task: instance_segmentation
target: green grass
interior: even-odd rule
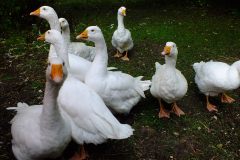
[[[233,104],[220,104],[219,98],[214,98],[210,100],[220,108],[218,113],[208,113],[205,107],[205,97],[200,94],[194,82],[194,72],[192,68],[192,64],[200,61],[217,60],[229,63],[230,64],[239,59],[240,37],[240,16],[231,12],[221,12],[209,9],[189,7],[184,8],[164,7],[157,9],[140,9],[128,8],[125,20],[125,26],[131,31],[135,46],[132,52],[130,52],[130,62],[125,62],[113,58],[115,51],[111,44],[111,37],[117,26],[116,13],[117,8],[110,6],[110,8],[92,11],[74,9],[69,12],[67,8],[61,15],[66,17],[69,21],[72,31],[72,40],[75,41],[75,37],[89,25],[98,25],[103,31],[109,52],[109,66],[115,66],[120,70],[135,76],[143,75],[145,79],[150,79],[155,71],[155,62],[165,63],[160,54],[164,46],[167,41],[172,41],[177,44],[179,51],[177,67],[184,74],[188,81],[189,87],[188,93],[183,99],[178,102],[187,115],[179,118],[171,114],[171,120],[158,119],[159,106],[157,100],[152,97],[148,91],[146,92],[147,98],[142,100],[133,110],[130,115],[133,119],[131,123],[135,129],[135,135],[126,141],[111,141],[92,151],[93,159],[117,159],[116,156],[126,159],[189,159],[193,160],[198,159],[240,159],[239,140],[240,129],[239,126],[240,119],[239,110],[239,100]],[[29,78],[31,83],[27,83],[32,87],[34,93],[39,96],[38,90],[44,88],[44,70],[45,60],[47,56],[47,45],[35,41],[37,36],[36,27],[31,31],[26,31],[14,34],[9,38],[1,40],[2,45],[4,40],[5,50],[13,49],[13,56],[25,54],[20,58],[20,62],[14,60],[14,64],[21,65],[16,69],[20,72],[18,74]],[[230,93],[235,99],[239,99],[239,90]],[[13,75],[5,75],[4,81],[10,80]],[[65,6],[61,6],[57,12],[59,12]],[[96,151],[103,148],[104,152]],[[104,150],[111,148],[109,152]],[[30,34],[29,38],[26,33]],[[114,155],[110,155],[113,151]],[[118,149],[120,153],[118,156]]]
[[[4,74],[0,76],[0,78],[2,81],[6,81],[11,80],[14,78],[12,75],[6,74]]]

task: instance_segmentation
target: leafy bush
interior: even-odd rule
[[[0,17],[1,23],[0,28],[1,30],[6,29],[19,27],[19,24],[25,24],[25,23],[29,24],[29,23],[31,20],[32,19],[28,17],[30,12],[35,9],[36,9],[40,6],[46,4],[53,4],[54,2],[54,0],[44,0],[46,1],[38,0],[13,0],[9,1],[2,1],[0,7]]]
[[[59,1],[53,0],[13,0],[9,1],[2,1],[0,7],[0,19],[1,23],[0,28],[2,30],[6,30],[12,28],[18,28],[22,26],[26,27],[31,25],[33,18],[29,18],[29,13],[40,6],[45,5],[49,5],[53,7],[57,7],[61,8],[65,10],[74,9],[91,10],[98,9],[100,10],[106,8],[116,7],[121,5],[125,5],[132,8],[141,7],[141,8],[152,7],[160,9],[162,7],[169,5],[173,6],[175,5],[182,6],[191,5],[203,7],[207,6],[216,7],[220,5],[227,7],[233,7],[237,8],[238,0],[180,0],[182,1],[176,0],[57,0]]]

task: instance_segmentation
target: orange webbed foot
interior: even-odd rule
[[[211,112],[217,112],[218,110],[216,106],[209,103],[208,102],[207,107],[208,111]]]
[[[125,61],[129,61],[128,54],[128,52],[126,52],[125,56],[121,58],[121,59]]]
[[[120,53],[117,49],[117,53],[113,56],[116,58],[118,58],[122,57],[122,53]]]
[[[164,109],[163,105],[160,101],[160,107],[159,118],[170,118],[170,113]]]
[[[89,157],[88,153],[86,152],[83,146],[81,146],[80,151],[81,152],[76,152],[73,157],[70,158],[70,160],[87,160]]]
[[[222,93],[221,100],[222,103],[231,103],[235,102],[235,99],[232,98],[224,93]]]
[[[176,102],[173,103],[172,112],[174,113],[178,116],[180,117],[181,115],[185,115],[185,113],[177,106]]]

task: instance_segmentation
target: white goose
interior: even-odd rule
[[[133,134],[133,130],[130,126],[126,124],[122,124],[115,118],[99,96],[96,92],[70,74],[69,74],[59,92],[59,95],[57,100],[59,105],[65,113],[69,116],[72,126],[72,136],[75,141],[80,144],[87,143],[91,143],[98,144],[104,142],[107,138],[114,139],[123,139],[127,138]],[[54,45],[55,48],[58,55],[63,58],[68,69],[69,67],[68,58],[66,44],[65,44],[60,32],[54,30],[50,30],[40,37],[46,41]],[[80,155],[76,154],[76,159]],[[84,154],[79,157],[83,156],[84,158]]]
[[[61,27],[62,35],[68,45],[68,53],[74,54],[84,58],[85,59],[90,60],[88,61],[93,61],[93,60],[95,56],[95,48],[91,46],[88,46],[81,42],[71,42],[70,39],[70,30],[68,21],[64,18],[59,18],[60,25]]]
[[[62,60],[58,58],[50,58],[48,66],[46,72],[46,84],[43,102],[43,105],[37,105],[29,106],[24,103],[18,103],[17,107],[10,107],[7,109],[13,109],[17,111],[17,113],[10,123],[12,123],[11,130],[13,140],[12,141],[12,149],[15,156],[18,160],[37,160],[49,158],[55,158],[59,157],[71,139],[71,130],[70,126],[60,113],[57,103],[57,98],[59,90],[63,82],[66,77],[66,69],[63,64]]]
[[[49,6],[43,6],[38,9],[30,13],[30,15],[32,15],[37,16],[46,20],[47,20],[50,25],[50,28],[53,29],[57,30],[60,32],[61,32],[61,28],[57,14],[53,8]],[[81,56],[84,56],[89,57],[86,55],[91,55],[94,49],[95,48],[87,46],[83,43],[79,42],[78,41],[76,46],[74,42],[73,45],[70,41],[70,30],[68,30],[67,33],[63,31],[66,42],[68,42],[68,53],[79,56],[83,58],[86,58]],[[49,56],[56,56],[54,49],[50,48]]]
[[[225,64],[227,63],[210,61],[208,62],[193,63],[193,67],[196,73],[195,78],[195,82],[202,93],[206,95],[207,107],[207,108],[210,112],[213,111],[218,111],[216,107],[209,102],[209,96],[216,96],[220,94],[221,94],[221,101],[224,103],[231,103],[235,101],[234,99],[225,94],[225,92],[236,89],[240,86],[240,61],[237,61],[231,65]]]
[[[72,54],[68,52],[69,62],[70,67],[68,72],[69,72],[73,75],[78,79],[84,82],[86,74],[88,71],[91,65],[91,62],[83,58],[76,55]],[[43,6],[33,12],[30,13],[30,15],[35,15],[47,20],[50,25],[50,28],[58,31],[61,32],[59,20],[57,15],[55,11],[52,7],[47,6]],[[51,45],[50,48],[49,53],[49,57],[56,57],[57,55],[53,45]],[[114,67],[109,67],[108,70],[117,69]]]
[[[129,61],[128,55],[128,51],[132,49],[134,44],[133,43],[133,42],[130,31],[124,27],[124,23],[123,20],[125,15],[126,17],[126,9],[125,7],[121,7],[118,9],[117,18],[118,22],[118,26],[117,30],[114,31],[112,38],[112,45],[117,49],[117,53],[113,56],[116,57],[121,57],[123,52],[126,51],[126,52],[125,56],[121,58],[122,60]]]
[[[108,57],[106,44],[102,33],[99,27],[95,26],[92,26],[87,28],[84,32],[77,36],[77,39],[83,39],[91,41],[95,43],[96,55],[94,60],[89,71],[86,76],[85,81],[86,84],[94,89],[103,99],[106,105],[115,111],[119,113],[128,113],[134,105],[138,103],[141,97],[145,97],[144,92],[146,90],[148,90],[151,83],[150,81],[141,81],[142,76],[135,78],[128,74],[120,72],[107,72]]]
[[[166,111],[161,101],[161,99],[168,103],[173,103],[172,108],[172,110],[176,115],[181,116],[179,115],[184,115],[184,112],[177,106],[176,101],[180,99],[186,94],[188,86],[187,82],[185,78],[180,71],[176,69],[176,64],[177,56],[178,52],[176,44],[172,42],[167,42],[163,52],[162,53],[165,57],[165,65],[160,65],[157,61],[156,64],[156,71],[152,78],[152,84],[150,90],[151,94],[156,98],[159,100],[160,105],[160,109],[159,116],[160,118],[164,117],[169,118],[169,112]]]

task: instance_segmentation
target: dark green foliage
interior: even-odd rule
[[[6,30],[10,28],[23,27],[30,26],[33,18],[29,18],[29,13],[35,9],[43,5],[48,5],[56,7],[63,6],[66,8],[72,9],[77,8],[81,10],[93,10],[97,9],[100,10],[106,8],[110,8],[117,7],[123,5],[134,8],[139,8],[154,7],[156,8],[168,5],[173,5],[184,6],[188,5],[203,6],[208,6],[216,7],[220,6],[227,7],[231,7],[238,8],[238,0],[180,0],[182,1],[176,0],[67,0],[69,1],[63,0],[58,1],[54,0],[12,0],[10,1],[2,1],[0,7],[0,19],[1,23],[0,28],[2,30]]]
[[[0,19],[1,23],[0,28],[1,30],[5,29],[14,28],[21,26],[23,24],[30,24],[32,19],[30,18],[29,17],[29,13],[35,9],[42,5],[48,5],[48,4],[52,5],[54,4],[54,0],[44,0],[46,1],[40,0],[13,0],[9,1],[1,1],[0,10]]]

